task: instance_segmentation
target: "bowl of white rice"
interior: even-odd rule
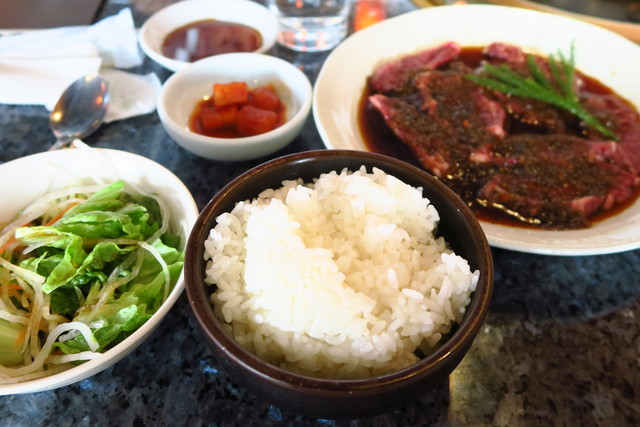
[[[199,216],[188,241],[185,260],[185,282],[190,305],[210,349],[232,379],[271,404],[301,414],[323,418],[355,418],[383,412],[416,399],[430,387],[446,379],[464,356],[481,326],[490,302],[493,279],[493,266],[490,248],[479,224],[464,202],[437,179],[420,169],[399,160],[374,153],[345,150],[318,150],[289,155],[261,164],[233,180],[210,200]]]

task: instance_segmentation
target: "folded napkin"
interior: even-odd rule
[[[83,75],[98,72],[104,75],[110,83],[111,99],[107,120],[116,120],[153,111],[159,83],[155,75],[140,76],[123,72],[109,72],[110,68],[128,68],[141,65],[143,57],[138,47],[135,27],[130,9],[126,8],[115,15],[106,18],[91,26],[78,26],[20,32],[16,32],[0,37],[0,103],[15,104],[43,105],[50,110],[55,104],[62,93],[71,83]],[[132,96],[146,96],[138,102],[132,102]],[[121,90],[124,83],[130,85],[126,91]]]
[[[153,73],[142,75],[128,73],[120,70],[110,69],[103,69],[100,73],[107,81],[109,85],[110,99],[109,107],[104,118],[104,122],[109,122],[123,119],[152,112],[156,109],[157,103],[157,98],[161,87],[161,83],[157,76]],[[47,107],[50,111],[52,107]]]

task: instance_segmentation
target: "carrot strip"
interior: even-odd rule
[[[15,236],[13,236],[7,240],[7,242],[0,247],[0,255],[1,255],[7,250],[9,246],[15,242],[16,240]]]
[[[57,216],[53,218],[44,225],[49,226],[53,224],[63,217],[69,210],[80,203],[81,202],[72,202],[67,205]]]
[[[2,284],[1,286],[8,291],[15,290],[21,290],[22,288],[21,286],[15,283],[8,283],[6,284]]]
[[[5,292],[7,297],[17,297],[21,295],[22,287],[16,284],[4,284],[6,285],[2,285],[3,292]]]
[[[63,217],[69,210],[81,202],[71,202],[57,215],[46,223],[45,226],[49,226],[53,224]],[[15,236],[10,237],[0,248],[0,256],[6,251],[8,247],[16,241]],[[29,224],[25,224],[25,226]]]
[[[20,333],[16,339],[16,341],[13,348],[17,348],[21,347],[24,342],[25,341],[28,327],[28,325],[25,325],[20,332]]]

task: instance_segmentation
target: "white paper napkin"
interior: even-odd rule
[[[154,72],[144,75],[135,74],[113,69],[103,69],[100,74],[105,77],[109,84],[110,102],[109,106],[103,122],[109,122],[149,113],[155,111],[157,104],[157,100],[161,87],[161,82]]]
[[[106,18],[91,26],[78,26],[19,32],[0,37],[0,103],[15,104],[43,105],[50,110],[55,104],[62,93],[71,83],[83,75],[98,72],[106,77],[110,84],[111,102],[107,116],[107,122],[150,112],[155,109],[159,81],[155,75],[140,76],[122,71],[117,72],[110,68],[128,68],[141,65],[143,57],[138,47],[135,27],[130,9],[126,8],[115,15]]]

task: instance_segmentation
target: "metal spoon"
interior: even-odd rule
[[[50,117],[50,126],[57,140],[48,150],[60,149],[73,141],[87,136],[96,130],[101,124],[106,113],[110,98],[106,80],[97,74],[90,74],[82,77],[72,83],[63,93],[51,112]]]

